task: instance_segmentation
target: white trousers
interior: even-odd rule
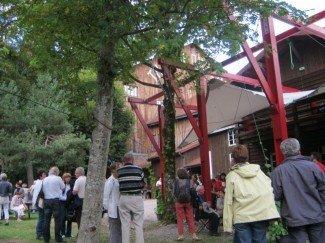
[[[135,230],[135,238],[136,236],[135,242],[138,243],[144,243],[143,229],[144,213],[144,206],[143,199],[141,195],[137,196],[127,195],[121,195],[119,205],[119,210],[121,222],[122,230],[122,243],[130,243],[130,238],[131,218],[131,214],[132,212],[132,217],[133,223]]]
[[[18,217],[19,219],[20,217],[25,215],[24,213],[25,209],[24,205],[20,205],[18,206],[12,207],[12,210],[16,212]]]
[[[6,220],[10,219],[9,218],[9,205],[10,207],[9,197],[0,197],[0,216],[2,215],[2,211],[3,211],[5,219]]]

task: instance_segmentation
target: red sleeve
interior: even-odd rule
[[[322,172],[325,172],[325,165],[324,165],[320,162],[316,162],[317,165]]]

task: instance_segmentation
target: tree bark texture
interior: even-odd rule
[[[165,159],[165,181],[166,185],[165,190],[165,211],[163,214],[163,220],[167,222],[172,222],[175,220],[174,205],[174,200],[172,192],[173,184],[175,177],[175,110],[174,93],[172,88],[166,78],[168,79],[168,77],[164,77],[165,81],[163,85],[164,97],[164,102],[163,100],[164,108],[165,123],[164,126],[164,146],[163,155]],[[169,74],[174,75],[174,73],[171,69]]]
[[[96,121],[96,127],[92,134],[92,143],[90,153],[87,176],[86,188],[82,214],[81,224],[78,236],[78,243],[95,243],[100,242],[101,219],[102,213],[103,193],[107,163],[109,144],[110,140],[112,119],[113,103],[114,81],[115,75],[113,66],[114,60],[114,44],[107,42],[102,45],[100,52],[98,74],[98,98],[94,114],[94,118]]]

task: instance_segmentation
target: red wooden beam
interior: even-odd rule
[[[237,74],[225,73],[219,75],[217,74],[212,74],[214,73],[210,74],[209,75],[226,79],[230,81],[234,81],[245,84],[251,85],[255,87],[259,87],[261,86],[259,81],[256,79],[240,75]],[[283,85],[282,87],[284,92],[287,93],[296,92],[301,91],[298,89]]]
[[[136,98],[134,97],[129,97],[128,100],[130,102],[132,102],[136,104],[144,104],[157,106],[161,105],[156,101],[147,101],[147,99]],[[197,110],[197,106],[191,105],[187,105],[190,110]],[[183,108],[180,104],[176,103],[175,106],[177,108],[183,109],[181,108]]]
[[[159,61],[161,66],[162,67],[164,76],[166,81],[169,82],[175,93],[178,98],[179,102],[187,116],[199,140],[201,139],[201,132],[198,125],[196,120],[193,115],[191,111],[185,102],[178,88],[174,79],[171,74],[169,69],[166,65],[163,60],[160,59]]]
[[[266,97],[271,105],[275,105],[275,98],[265,77],[255,57],[254,56],[252,51],[248,45],[247,41],[245,41],[242,46],[246,54],[248,59],[255,71],[260,83],[263,90],[266,96]]]
[[[133,110],[137,116],[148,137],[154,148],[159,156],[160,158],[162,155],[161,150],[154,137],[152,132],[149,128],[145,120],[142,115],[137,106],[134,102],[130,101],[131,106]]]
[[[163,96],[164,96],[164,92],[162,91],[158,93],[146,99],[145,98],[145,102],[148,102],[153,101]]]
[[[276,161],[277,165],[281,163],[283,159],[283,156],[280,149],[280,145],[282,141],[288,137],[287,129],[286,116],[286,112],[284,104],[281,77],[280,68],[277,49],[277,44],[275,36],[273,21],[272,16],[267,18],[261,18],[261,23],[263,39],[265,46],[265,53],[271,46],[271,53],[265,54],[265,63],[268,83],[272,93],[275,102],[273,107],[271,106],[273,114],[272,115],[272,123],[274,143],[276,157]]]
[[[293,28],[288,30],[276,36],[276,41],[279,42],[280,42],[297,33],[300,32],[299,28],[295,27]],[[246,55],[244,51],[242,52],[237,54],[221,62],[222,66],[225,66],[230,64],[242,58],[246,57]],[[325,18],[325,10],[322,11],[308,18],[307,24],[311,24],[320,20],[324,18]],[[262,49],[263,47],[263,43],[260,43],[255,46],[251,47],[251,49],[254,53],[255,52]]]
[[[256,79],[255,79],[248,77],[243,76],[236,74],[227,73],[223,73],[219,75],[216,76],[219,76],[228,80],[234,81],[246,84],[251,85],[255,87],[260,87],[260,82]]]
[[[158,105],[156,101],[148,101],[147,103],[145,99],[144,99],[132,97],[129,97],[128,100],[130,102],[132,102],[136,104],[144,104],[157,106]]]
[[[273,17],[279,20],[288,24],[290,24],[296,27],[301,31],[305,33],[314,35],[319,37],[323,39],[325,39],[325,32],[323,28],[312,24],[308,25],[304,25],[303,23],[299,23],[299,22],[293,19],[289,16],[279,16],[274,14]]]
[[[203,183],[205,190],[205,197],[208,202],[211,202],[212,196],[211,194],[212,190],[212,185],[210,176],[210,172],[209,153],[209,147],[208,130],[206,108],[206,92],[207,82],[205,78],[201,76],[200,81],[200,90],[197,94],[197,101],[199,121],[199,127],[201,132],[200,149],[201,167],[201,171]]]
[[[187,116],[199,140],[201,139],[201,133],[196,120],[193,115],[189,107],[188,106],[185,102],[181,95],[177,86],[176,83],[173,82],[173,80],[171,80],[171,83],[175,93],[177,95],[180,104]]]
[[[252,78],[243,76],[241,75],[228,73],[216,74],[217,73],[213,72],[210,73],[202,75],[207,77],[211,76],[223,78],[229,80],[251,85],[255,87],[261,87],[261,82],[257,79]],[[168,60],[164,60],[164,63],[171,66],[181,69],[190,71],[194,71],[195,67],[192,65],[184,63],[177,62],[172,62]],[[300,90],[293,88],[285,86],[282,86],[286,93],[287,92],[296,92]],[[187,106],[194,111],[196,107]],[[253,56],[255,60],[257,59]],[[179,108],[179,106],[176,107]]]

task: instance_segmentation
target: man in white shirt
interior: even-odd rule
[[[119,169],[119,163],[115,163],[110,166],[111,173],[112,175],[106,180],[104,189],[103,202],[104,208],[107,210],[109,218],[109,226],[110,238],[109,242],[120,243],[122,242],[122,238],[121,223],[119,216],[118,209],[118,204],[120,197],[118,177],[117,172],[118,167]]]
[[[38,176],[38,178],[34,183],[33,189],[31,191],[33,196],[32,199],[32,206],[35,207],[38,213],[38,219],[36,227],[36,239],[41,239],[42,236],[43,238],[44,224],[44,220],[45,222],[44,215],[44,208],[39,207],[38,202],[38,196],[42,188],[42,183],[44,179],[45,179],[47,175],[45,171],[46,170],[39,170],[37,174]]]
[[[51,168],[49,172],[49,176],[44,179],[43,182],[44,204],[44,214],[45,218],[44,231],[43,237],[45,242],[49,242],[50,238],[50,227],[52,215],[53,213],[55,224],[55,238],[56,242],[63,242],[62,237],[60,234],[60,225],[61,221],[60,212],[60,203],[59,199],[65,187],[64,183],[61,177],[59,177],[59,170],[56,166]]]
[[[73,189],[73,194],[76,195],[75,203],[76,219],[78,226],[79,229],[80,225],[81,217],[83,201],[85,195],[86,179],[85,172],[83,167],[77,167],[75,171],[75,175],[77,179],[75,182]]]

